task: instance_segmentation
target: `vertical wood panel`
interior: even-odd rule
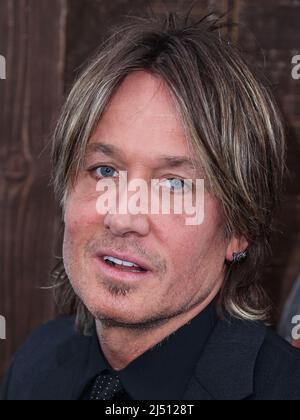
[[[65,20],[66,4],[65,0],[51,0],[51,8],[48,0],[0,0],[1,27],[0,32],[1,45],[0,49],[7,61],[7,79],[0,82],[0,235],[0,313],[7,318],[7,341],[0,341],[0,377],[12,354],[34,327],[53,316],[53,309],[49,293],[39,288],[49,283],[49,274],[54,260],[53,256],[58,234],[58,213],[51,190],[48,185],[50,169],[48,135],[53,119],[56,115],[62,101],[63,88]]]

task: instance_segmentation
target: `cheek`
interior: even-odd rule
[[[103,224],[103,217],[96,213],[96,201],[94,197],[90,197],[90,199],[82,200],[75,197],[69,197],[66,205],[64,219],[65,230],[64,231],[64,243],[63,245],[65,258],[72,257],[76,259],[80,258],[84,252],[85,246],[86,244],[95,234]]]
[[[171,257],[174,262],[174,267],[177,267],[179,269],[184,266],[189,267],[195,266],[195,261],[203,260],[206,256],[209,251],[209,244],[212,240],[211,236],[206,230],[187,227],[180,231],[178,228],[170,240],[170,249],[172,253]]]
[[[205,215],[203,223],[198,226],[192,226],[186,225],[182,217],[176,216],[169,219],[163,219],[161,226],[162,231],[161,238],[163,238],[164,247],[168,251],[172,269],[173,272],[182,272],[183,268],[193,271],[209,265],[214,264],[222,266],[225,255],[225,245],[221,231],[222,227],[218,209],[215,203],[208,198],[205,204]]]
[[[99,215],[97,215],[95,208],[95,199],[85,200],[78,199],[74,196],[69,196],[65,209],[64,221],[65,227],[64,231],[63,250],[63,255],[65,267],[74,289],[77,290],[78,284],[84,282],[87,274],[86,255],[86,245],[90,239],[100,227]]]
[[[101,221],[101,216],[97,214],[96,207],[96,199],[94,194],[87,197],[78,197],[75,195],[68,198],[66,205],[64,220],[65,225],[66,229],[72,236],[83,233],[93,225],[97,225],[100,226]]]

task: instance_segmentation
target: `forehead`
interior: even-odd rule
[[[179,118],[175,105],[168,88],[163,80],[142,70],[131,74],[125,79],[113,96],[89,142],[101,141],[108,143],[112,143],[116,146],[132,156],[137,155],[152,157],[159,153],[164,155],[177,153],[181,155],[189,156],[189,149],[183,126]]]

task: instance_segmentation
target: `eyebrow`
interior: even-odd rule
[[[156,158],[160,163],[158,167],[161,168],[182,168],[195,170],[197,166],[196,161],[185,156],[161,155]],[[91,143],[87,145],[86,154],[88,156],[95,153],[101,153],[107,156],[114,158],[118,158],[123,161],[123,156],[124,154],[121,149],[114,145],[106,143],[100,142],[94,142],[96,143]]]
[[[162,163],[162,167],[175,168],[183,168],[190,169],[194,170],[196,165],[194,161],[193,160],[186,157],[176,156],[171,156],[161,155],[163,156],[159,156],[158,160]]]

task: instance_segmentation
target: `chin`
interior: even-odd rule
[[[139,322],[139,318],[145,313],[145,309],[144,305],[138,303],[133,301],[133,299],[125,302],[123,297],[109,297],[102,301],[97,300],[97,302],[93,301],[85,300],[85,304],[94,317],[100,320],[103,319],[115,319],[124,322]]]
[[[121,311],[113,311],[107,312],[103,310],[97,310],[94,314],[95,319],[99,321],[103,327],[112,327],[135,328],[145,323],[145,318],[138,318],[130,314],[126,314]]]

